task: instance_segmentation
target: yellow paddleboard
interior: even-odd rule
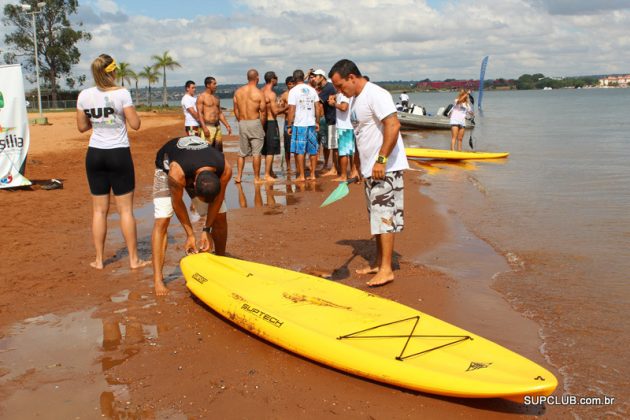
[[[549,371],[529,360],[490,341],[406,306],[342,284],[297,272],[205,253],[184,257],[180,264],[189,290],[218,313],[249,331],[292,352],[355,375],[414,390],[448,396],[478,398],[499,397],[519,401],[526,395],[550,395],[557,387],[557,380]]]
[[[414,148],[405,148],[406,156],[408,157],[432,159],[449,160],[485,159],[495,159],[508,157],[509,153],[507,152],[486,152],[464,151],[456,151],[436,149]]]

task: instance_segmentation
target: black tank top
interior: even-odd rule
[[[184,172],[187,186],[193,182],[197,169],[206,166],[213,167],[218,177],[222,176],[224,169],[224,157],[223,153],[214,148],[204,140],[196,136],[188,136],[171,139],[157,152],[155,164],[157,168],[169,172],[171,162],[177,162]]]

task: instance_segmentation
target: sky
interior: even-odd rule
[[[284,0],[188,1],[140,0],[79,0],[79,13],[71,18],[94,36],[91,41],[80,43],[81,61],[74,69],[76,74],[86,74],[90,80],[89,64],[99,53],[108,53],[118,61],[128,62],[136,72],[153,63],[150,56],[168,51],[183,67],[167,72],[168,86],[182,85],[189,79],[201,84],[207,75],[216,77],[219,83],[244,83],[247,70],[255,67],[261,74],[272,69],[282,80],[296,69],[321,68],[327,72],[338,59],[347,58],[356,62],[360,70],[374,80],[477,79],[482,58],[490,55],[486,78],[516,78],[525,73],[540,73],[554,77],[599,74],[630,73],[630,0],[321,0],[314,2],[299,2]],[[17,0],[0,0],[0,6],[10,3],[17,4]],[[7,49],[1,35],[0,49]],[[11,28],[0,26],[3,35]]]

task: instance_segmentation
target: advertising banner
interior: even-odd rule
[[[0,188],[18,187],[31,185],[30,181],[24,178],[21,172],[27,156],[30,140],[28,121],[26,109],[22,69],[20,65],[1,65],[0,70]]]

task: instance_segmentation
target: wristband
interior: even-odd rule
[[[208,227],[205,227],[202,229],[204,233],[205,232],[209,234],[212,232],[212,226]]]

